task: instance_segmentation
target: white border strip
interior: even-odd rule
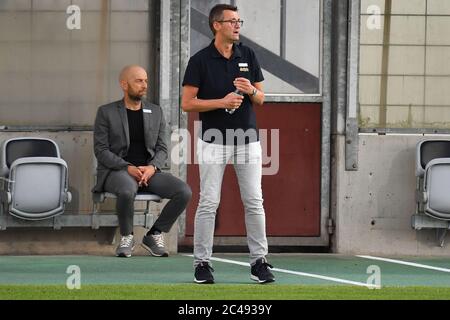
[[[370,289],[379,288],[379,286],[371,284],[353,281],[337,278],[308,273],[293,271],[285,269],[273,268],[272,271],[280,272],[307,277],[315,278],[323,280],[331,281],[340,283],[353,285],[366,287]],[[250,264],[248,263],[226,259],[212,257],[210,260],[227,263],[239,265],[247,267],[250,267]],[[193,257],[193,255],[184,255],[186,256]]]
[[[450,273],[450,269],[437,267],[421,264],[403,261],[400,260],[390,259],[379,257],[370,256],[362,255],[357,255],[357,257],[374,260],[376,260],[388,262],[405,265],[421,268]]]

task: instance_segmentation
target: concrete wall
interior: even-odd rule
[[[449,1],[443,0],[393,0],[389,19],[386,15],[385,0],[361,0],[360,67],[360,127],[422,128],[450,128],[450,91],[446,89],[450,86],[450,37],[448,32],[450,25],[450,8]],[[379,17],[379,27],[374,23]],[[379,9],[380,17],[374,13]]]
[[[119,1],[91,0],[87,1],[53,0],[1,0],[0,8],[0,125],[35,126],[92,126],[97,106],[120,99],[121,91],[118,82],[119,71],[127,64],[139,64],[147,69],[150,81],[148,94],[151,101],[155,95],[155,86],[154,82],[155,66],[154,58],[156,30],[152,9],[155,1],[138,0],[134,1]],[[80,5],[80,29],[71,30],[65,25],[70,16],[65,10],[72,4]]]
[[[333,213],[336,224],[336,228],[333,238],[333,251],[346,254],[413,255],[450,255],[450,246],[438,247],[434,230],[426,230],[416,231],[411,228],[411,216],[415,211],[415,148],[417,143],[423,139],[436,138],[448,139],[448,137],[413,135],[359,135],[359,171],[344,171],[344,156],[345,138],[340,136],[335,139],[335,155],[333,159]],[[446,241],[450,240],[448,235]]]
[[[103,228],[96,230],[85,228],[64,227],[60,230],[54,230],[50,228],[8,228],[0,233],[0,254],[102,254],[109,255],[114,254],[117,245],[118,235],[118,228]],[[91,214],[93,207],[90,190],[93,186],[93,145],[92,132],[58,132],[54,133],[42,132],[38,133],[34,132],[24,133],[0,132],[0,141],[17,136],[31,136],[46,137],[52,139],[59,145],[62,157],[67,162],[69,170],[69,189],[73,197],[72,201],[66,208],[67,214]],[[166,238],[167,245],[170,252],[177,252],[177,233],[178,224],[176,223]],[[114,200],[107,200],[101,207],[102,212],[114,212],[115,204]],[[158,204],[151,203],[151,214],[158,215],[167,201]],[[146,229],[139,227],[135,227],[136,241],[140,243]],[[139,246],[135,251],[136,255],[149,254]],[[143,208],[142,204],[136,203],[136,208]],[[177,166],[172,166],[172,170],[178,170]],[[176,176],[176,171],[171,172]]]

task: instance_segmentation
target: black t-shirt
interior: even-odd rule
[[[244,77],[250,80],[251,83],[260,82],[264,80],[261,69],[253,50],[245,45],[239,44],[233,44],[233,55],[228,59],[221,55],[215,46],[213,40],[209,46],[199,51],[190,59],[184,76],[183,85],[190,85],[199,88],[197,98],[202,99],[221,99],[231,92],[237,90],[233,84],[234,79],[238,77]],[[199,117],[202,122],[201,138],[206,142],[229,144],[241,144],[240,139],[227,139],[227,128],[232,130],[228,133],[229,137],[235,135],[240,131],[245,133],[245,143],[258,141],[258,135],[256,121],[256,116],[250,99],[248,95],[244,95],[244,100],[240,107],[232,114],[227,113],[224,109],[218,109],[199,113]],[[213,129],[219,130],[223,138],[218,140],[211,137],[214,133]]]
[[[138,110],[134,111],[127,108],[126,111],[127,111],[128,125],[129,129],[130,143],[127,155],[124,160],[129,162],[136,166],[146,166],[149,156],[148,152],[145,146],[144,128],[143,121],[143,112],[142,108]]]

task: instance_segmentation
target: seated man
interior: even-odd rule
[[[148,83],[146,71],[139,66],[133,65],[124,68],[120,74],[119,81],[124,95],[123,99],[100,107],[97,112],[94,128],[94,152],[98,162],[97,173],[97,183],[92,192],[107,192],[114,193],[117,197],[116,206],[121,236],[121,240],[115,254],[120,257],[130,257],[134,248],[135,242],[133,234],[134,199],[138,191],[148,192],[170,200],[163,209],[159,217],[143,239],[142,244],[153,256],[164,257],[168,256],[162,232],[168,232],[178,217],[185,209],[191,197],[191,189],[186,183],[170,174],[160,170],[167,158],[166,126],[161,107],[144,101]]]

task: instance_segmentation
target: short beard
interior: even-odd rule
[[[129,98],[134,101],[137,102],[143,101],[142,100],[142,98],[144,97],[136,95],[130,95],[129,93]]]

